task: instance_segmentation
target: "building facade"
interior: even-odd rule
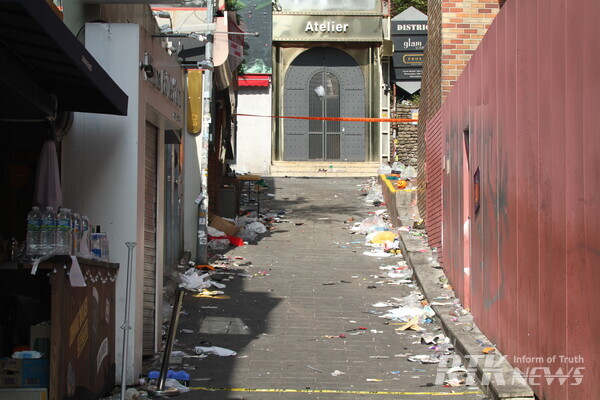
[[[360,1],[298,2],[287,0],[278,2],[273,14],[273,97],[272,114],[277,117],[312,117],[316,119],[274,118],[272,126],[272,158],[274,162],[303,162],[314,161],[337,162],[379,162],[381,154],[381,126],[377,123],[317,119],[331,117],[369,118],[381,116],[382,79],[382,46],[384,35],[382,2],[378,1]]]
[[[65,203],[88,214],[94,225],[99,225],[108,234],[110,246],[110,260],[121,265],[117,283],[117,310],[116,321],[124,319],[126,292],[131,291],[130,315],[131,327],[128,354],[128,379],[131,380],[141,372],[143,356],[155,354],[159,349],[162,337],[163,277],[175,268],[182,251],[180,200],[183,188],[174,185],[183,171],[180,159],[182,154],[181,135],[184,112],[183,106],[184,86],[182,70],[177,59],[169,55],[158,38],[138,23],[118,23],[127,13],[134,20],[135,8],[103,6],[100,11],[106,23],[85,24],[85,45],[128,94],[130,111],[126,118],[85,114],[75,114],[73,126],[63,145],[63,186],[65,193]],[[131,287],[126,286],[127,248],[125,242],[135,242]],[[150,27],[153,21],[149,7],[142,5]],[[116,345],[117,360],[122,358],[122,347]],[[117,331],[118,343],[122,343],[122,333]]]

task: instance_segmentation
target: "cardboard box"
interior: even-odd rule
[[[14,388],[12,389],[0,389],[0,400],[48,400],[48,388]]]
[[[209,214],[209,226],[213,228],[223,232],[229,236],[236,236],[239,231],[240,231],[241,227],[236,226],[235,224],[224,219],[216,215]]]
[[[50,354],[50,325],[34,325],[30,327],[30,349],[44,353],[47,358]]]
[[[48,387],[49,383],[49,359],[27,359],[5,358],[0,360],[0,388],[41,388]]]

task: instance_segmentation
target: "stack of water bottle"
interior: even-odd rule
[[[57,214],[52,207],[47,207],[43,212],[37,207],[32,207],[27,219],[26,256],[31,259],[49,255],[72,255],[104,261],[109,261],[108,238],[106,232],[100,232],[100,226],[97,227],[96,232],[92,232],[91,224],[87,216],[81,216],[77,213],[71,213],[70,209],[61,207]]]

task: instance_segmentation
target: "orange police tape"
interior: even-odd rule
[[[276,118],[298,119],[311,120],[340,121],[359,122],[418,122],[418,119],[394,118],[363,118],[341,117],[313,117],[291,116],[270,116],[264,115],[242,114],[233,114],[239,117],[253,117]]]

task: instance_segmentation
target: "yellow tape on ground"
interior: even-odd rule
[[[359,394],[363,395],[367,394],[382,395],[409,396],[458,396],[478,394],[482,394],[481,391],[449,392],[405,392],[383,391],[369,391],[347,390],[310,389],[266,389],[256,388],[252,389],[248,388],[218,388],[196,387],[190,387],[190,390],[207,391],[219,391],[242,392],[284,393],[312,393],[355,394]]]

